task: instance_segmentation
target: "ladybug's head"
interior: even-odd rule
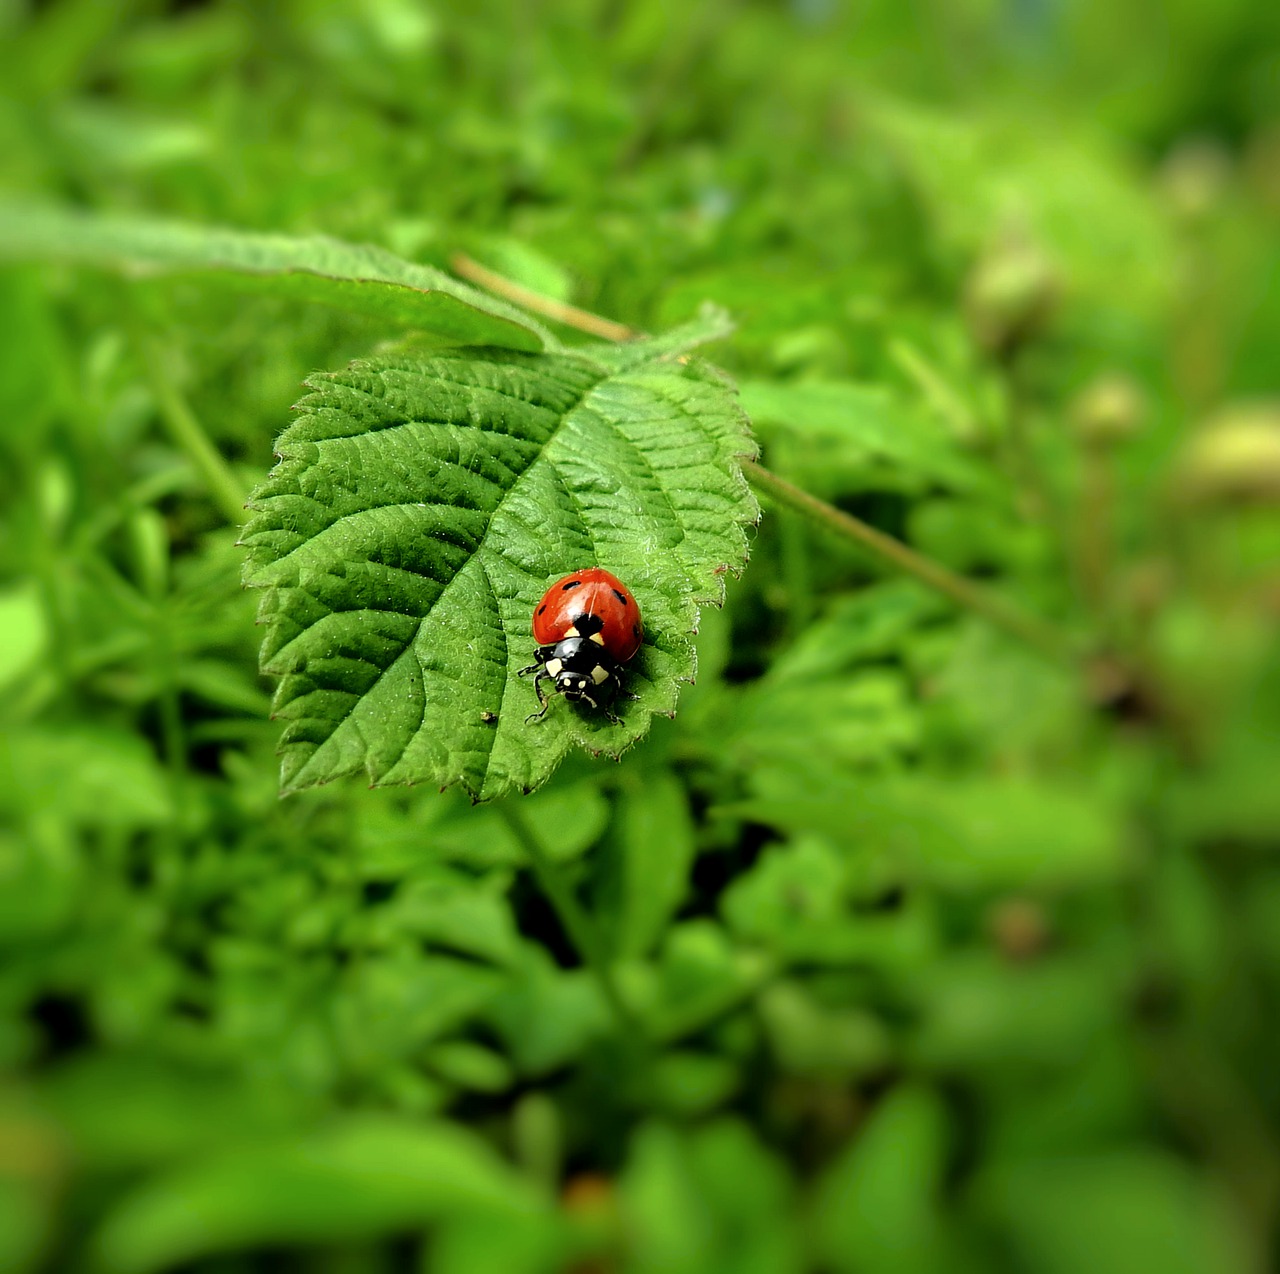
[[[588,638],[572,637],[558,641],[545,666],[546,670],[554,679],[556,690],[567,699],[594,702],[593,695],[613,677],[613,661],[598,643]]]
[[[589,678],[579,673],[570,672],[566,670],[556,676],[556,690],[567,699],[579,700],[589,696],[591,683]]]

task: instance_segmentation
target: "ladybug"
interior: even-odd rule
[[[639,607],[631,591],[613,575],[600,567],[590,567],[567,575],[550,586],[533,613],[532,632],[538,644],[533,664],[519,671],[518,675],[535,674],[534,686],[541,709],[525,719],[528,723],[542,718],[550,706],[541,686],[545,680],[554,682],[554,691],[573,701],[584,701],[595,709],[601,707],[596,698],[612,685],[616,689],[622,665],[634,656],[643,642],[643,626]],[[606,715],[616,724],[619,719],[606,708]]]

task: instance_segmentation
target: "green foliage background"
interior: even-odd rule
[[[404,336],[402,312],[319,308],[298,294],[18,262],[0,269],[0,1073],[0,1267],[10,1270],[724,1271],[1260,1274],[1275,1264],[1280,1200],[1280,571],[1280,376],[1280,10],[1259,0],[666,4],[282,0],[272,3],[0,3],[0,152],[5,190],[104,212],[369,243],[440,270],[458,250],[534,290],[656,333],[724,304],[740,326],[708,354],[737,378],[770,468],[1045,617],[1081,657],[1056,663],[807,524],[767,506],[746,573],[701,621],[698,682],[619,766],[576,754],[510,818],[457,793],[334,785],[278,799],[276,739],[228,493],[261,482],[302,380]],[[530,871],[528,835],[571,884],[616,983],[606,996]]]

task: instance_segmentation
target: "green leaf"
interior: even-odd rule
[[[585,969],[563,970],[554,967],[545,953],[532,951],[523,971],[523,976],[493,1002],[489,1009],[492,1025],[502,1039],[515,1066],[525,1075],[543,1075],[575,1059],[588,1044],[605,1031],[610,1023],[609,1009],[600,992],[599,984]]]
[[[480,1209],[528,1215],[537,1209],[532,1191],[478,1139],[457,1126],[400,1124],[363,1116],[307,1138],[251,1143],[208,1157],[191,1166],[151,1180],[126,1196],[108,1217],[95,1243],[98,1268],[128,1274],[166,1268],[210,1255],[271,1244],[349,1241],[403,1231],[443,1216]]]
[[[886,914],[853,914],[849,905],[853,871],[849,861],[833,845],[818,837],[802,837],[790,845],[769,847],[751,870],[733,881],[723,896],[722,911],[734,935],[765,947],[780,958],[798,963],[823,966],[866,965],[894,970],[918,968],[930,958],[935,942],[926,918],[912,905]],[[847,799],[844,807],[846,818],[852,817]]]
[[[250,1138],[281,1135],[296,1125],[305,1110],[307,1098],[296,1086],[246,1085],[208,1068],[164,1063],[141,1051],[102,1051],[83,1054],[59,1068],[43,1088],[43,1101],[74,1148],[82,1170],[126,1174],[226,1149]]]
[[[993,488],[992,477],[979,463],[961,451],[945,428],[922,412],[912,410],[885,388],[844,381],[807,381],[791,384],[748,380],[741,385],[742,401],[753,421],[783,426],[790,432],[820,444],[829,467],[833,447],[843,464],[850,466],[880,463],[906,476],[957,490],[986,492]]]
[[[656,1038],[673,1041],[698,1031],[750,996],[764,982],[770,971],[770,961],[759,952],[735,948],[722,927],[708,919],[697,919],[671,926],[662,945],[656,980],[638,980],[636,1000],[646,1008]]]
[[[697,1193],[697,1183],[690,1166],[685,1141],[676,1130],[658,1123],[644,1126],[634,1135],[627,1166],[621,1182],[624,1209],[634,1236],[630,1267],[640,1274],[662,1271],[666,1274],[698,1274],[712,1267],[718,1248],[714,1222]]]
[[[758,1008],[770,1046],[781,1067],[791,1074],[841,1080],[883,1070],[892,1052],[888,1030],[876,1017],[862,1008],[826,1009],[798,982],[780,980],[766,989],[759,998]]]
[[[1149,313],[1168,303],[1174,246],[1157,204],[1128,176],[1125,157],[1101,140],[1097,129],[1075,134],[1064,128],[1047,133],[1042,118],[999,112],[964,116],[882,98],[867,102],[867,132],[888,145],[928,203],[940,241],[972,249],[1003,224],[1025,226],[1068,270],[1074,292],[1138,313]]]
[[[33,827],[26,835],[18,835],[0,827],[0,950],[9,945],[56,933],[67,925],[73,914],[77,897],[82,886],[84,866],[76,847],[76,839],[70,830],[56,824]]]
[[[642,956],[657,942],[668,920],[684,900],[689,888],[689,874],[696,852],[695,834],[685,787],[668,771],[656,773],[640,790],[624,789],[617,800],[618,817],[614,833],[605,841],[600,868],[603,877],[602,892],[606,936],[618,958]]]
[[[763,774],[811,773],[817,755],[824,767],[883,765],[918,745],[920,733],[919,711],[912,701],[906,678],[891,670],[869,670],[844,677],[816,677],[806,680],[768,675],[740,697],[738,716],[726,733],[725,750],[745,768]]]
[[[475,1213],[448,1217],[437,1229],[421,1267],[426,1274],[553,1274],[574,1266],[571,1257],[573,1246],[570,1232],[562,1217],[551,1213],[530,1215]]]
[[[862,663],[883,661],[898,655],[912,633],[925,623],[947,613],[947,602],[910,579],[894,579],[877,583],[851,594],[837,598],[823,618],[807,627],[775,660],[767,675],[773,684],[811,684],[814,680],[842,673]]]
[[[50,259],[146,273],[212,271],[240,287],[327,304],[422,330],[453,344],[497,346],[534,352],[555,342],[542,326],[513,306],[480,292],[431,267],[408,262],[376,246],[351,244],[321,236],[299,237],[257,233],[131,217],[89,215],[73,209],[48,205],[0,203],[0,257],[12,260]]]
[[[1159,1269],[1170,1274],[1209,1274],[1253,1268],[1235,1217],[1231,1216],[1217,1187],[1168,1154],[1143,1146],[1075,1157],[1011,1159],[987,1170],[976,1183],[973,1198],[985,1221],[999,1228],[1019,1267],[1031,1274],[1119,1274],[1139,1268]]]
[[[374,1074],[388,1057],[413,1057],[427,1043],[475,1015],[507,987],[507,980],[500,974],[471,962],[435,956],[424,958],[409,948],[374,959],[365,959],[354,966],[332,998],[333,1033],[349,1064],[362,1073]]]
[[[814,1223],[818,1246],[826,1260],[823,1268],[869,1274],[922,1274],[939,1269],[939,1196],[945,1164],[947,1133],[945,1109],[933,1091],[921,1088],[898,1088],[879,1105],[860,1134],[825,1172],[816,1192]]]
[[[522,956],[521,943],[505,892],[506,880],[493,876],[479,881],[442,864],[429,863],[400,884],[393,899],[380,906],[359,911],[348,919],[347,933],[365,948],[389,948],[410,938],[504,966],[514,966]]]
[[[864,852],[904,880],[962,894],[1008,888],[1057,889],[1115,880],[1132,868],[1132,848],[1109,806],[1076,785],[1005,777],[944,781],[906,775],[867,781],[860,786],[856,805],[848,802],[846,774],[815,771],[807,776],[794,769],[774,771],[761,767],[760,797],[734,809],[789,831],[812,831]]]
[[[737,1119],[722,1119],[687,1133],[657,1122],[642,1125],[632,1138],[627,1164],[619,1182],[625,1229],[630,1241],[627,1269],[637,1274],[796,1274],[804,1267],[800,1236],[791,1212],[791,1185],[782,1166],[751,1129]]]
[[[736,462],[752,450],[742,414],[725,379],[708,367],[675,356],[724,331],[723,319],[714,316],[653,342],[567,354],[401,352],[314,378],[300,418],[277,443],[281,462],[250,503],[258,514],[246,529],[249,585],[268,589],[259,614],[267,626],[263,669],[281,678],[274,709],[284,720],[282,785],[286,792],[363,770],[373,783],[457,783],[478,800],[539,786],[574,744],[615,756],[646,732],[653,712],[673,713],[679,680],[691,680],[699,603],[722,601],[724,572],[745,560],[745,529],[758,510]],[[616,701],[621,724],[561,701],[536,725],[524,720],[537,705],[531,685],[516,675],[533,658],[530,617],[548,583],[586,564],[601,564],[629,583],[644,615],[647,640],[627,670],[627,687],[639,697]]]
[[[1051,1075],[1060,1071],[1063,1057],[1085,1057],[1098,1040],[1120,1038],[1124,1011],[1124,988],[1100,960],[1066,956],[1025,967],[1012,966],[993,951],[953,956],[920,982],[919,1022],[910,1047],[913,1060],[933,1069],[979,1067],[990,1080],[1007,1073]]]
[[[0,812],[20,809],[39,816],[55,814],[58,820],[81,827],[129,830],[160,825],[173,814],[171,800],[163,772],[146,743],[135,735],[114,729],[81,726],[64,728],[38,727],[11,730],[0,736]],[[75,784],[68,784],[67,775],[75,775]]]
[[[705,1114],[710,1110],[725,1103],[742,1083],[739,1068],[735,1063],[717,1054],[688,1050],[677,1050],[669,1053],[657,1060],[648,1074],[648,1082],[643,1091],[643,1106],[675,1116],[686,1117]]]
[[[489,1093],[505,1091],[511,1084],[513,1077],[511,1066],[502,1055],[468,1040],[457,1039],[438,1043],[432,1046],[423,1057],[428,1069],[441,1078],[460,1087]]]

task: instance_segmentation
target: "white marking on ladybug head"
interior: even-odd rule
[[[595,633],[590,636],[589,640],[598,644],[604,647],[605,641],[602,633]]]
[[[564,636],[566,638],[575,638],[580,636],[579,632],[576,626],[571,626],[565,631]]]
[[[552,659],[546,663],[546,671],[553,677],[559,674],[563,666],[562,660],[556,659]]]
[[[610,675],[607,669],[597,664],[593,669],[591,675],[593,681],[597,686],[608,680]]]

